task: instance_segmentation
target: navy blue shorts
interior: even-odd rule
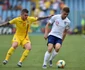
[[[59,38],[52,35],[49,35],[48,38],[48,43],[47,44],[51,43],[51,44],[55,45],[56,43],[60,43],[62,46],[62,39]]]

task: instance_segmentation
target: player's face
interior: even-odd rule
[[[62,19],[65,19],[68,15],[68,13],[64,11],[62,13]]]
[[[29,13],[23,13],[22,15],[22,19],[25,20],[27,20],[28,14]]]

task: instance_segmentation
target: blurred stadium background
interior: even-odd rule
[[[63,41],[63,46],[60,51],[58,56],[53,60],[53,66],[52,68],[48,67],[49,68],[45,70],[61,70],[63,69],[58,69],[56,66],[56,62],[61,59],[65,60],[66,62],[66,66],[63,70],[85,70],[85,40],[85,36],[83,37],[82,38],[81,34],[85,34],[85,0],[0,0],[0,24],[2,24],[2,23],[10,20],[20,15],[20,11],[24,8],[27,8],[29,11],[29,16],[42,17],[47,16],[53,14],[59,14],[64,6],[68,6],[69,7],[71,12],[70,12],[69,16],[68,16],[71,21],[70,29],[68,33],[72,35],[67,35],[67,36],[64,42]],[[20,58],[23,51],[24,50],[20,47],[18,47],[18,48],[9,61],[9,63],[8,64],[4,66],[2,63],[3,59],[4,60],[6,53],[10,47],[11,46],[11,42],[13,35],[14,34],[16,30],[14,25],[5,26],[1,26],[0,29],[0,70],[43,70],[42,67],[43,60],[44,54],[47,49],[46,43],[48,42],[43,38],[44,28],[48,20],[49,19],[45,19],[45,20],[35,22],[33,22],[37,24],[32,24],[31,27],[30,34],[31,32],[30,38],[32,42],[32,49],[27,59],[24,61],[23,66],[22,68],[18,68],[16,64]],[[75,34],[77,35],[74,35]]]
[[[70,11],[69,18],[71,21],[71,27],[69,33],[72,34],[79,34],[83,32],[84,33],[85,33],[84,29],[85,30],[84,28],[82,32],[82,26],[83,22],[85,25],[85,12],[84,14],[85,10],[85,0],[0,0],[0,24],[3,22],[8,21],[20,15],[20,11],[24,8],[25,8],[29,10],[29,16],[42,17],[47,16],[53,14],[58,14],[62,11],[61,10],[65,5],[69,7],[71,12]],[[49,19],[46,19],[41,21],[35,22],[36,24],[34,25],[33,23],[31,26],[31,31],[29,32],[34,33],[42,33],[44,32],[44,28],[48,20]],[[11,34],[15,32],[15,30],[16,30],[14,25],[8,25],[10,26],[6,26],[0,27],[0,34]]]

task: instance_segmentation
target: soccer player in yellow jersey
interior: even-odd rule
[[[10,57],[18,46],[21,45],[24,49],[25,47],[25,49],[17,65],[20,67],[22,67],[22,63],[23,61],[28,55],[31,49],[31,42],[28,35],[28,31],[30,28],[30,24],[31,26],[32,22],[43,19],[52,17],[50,16],[38,18],[33,17],[29,17],[28,14],[29,11],[27,9],[23,9],[21,12],[21,16],[13,19],[8,22],[6,22],[0,25],[0,26],[8,24],[15,24],[16,26],[16,33],[15,33],[13,38],[12,41],[12,45],[10,49],[8,50],[5,60],[3,62],[4,65],[7,64],[8,61]]]

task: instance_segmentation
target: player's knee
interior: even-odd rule
[[[16,42],[15,41],[12,45],[12,46],[15,50],[18,46],[18,43]]]
[[[55,46],[56,53],[57,51],[58,53],[61,47],[61,44],[57,43]]]
[[[58,52],[59,52],[60,48],[61,47],[55,47],[55,51]]]
[[[17,46],[13,46],[14,50],[15,49],[19,46],[15,45]]]
[[[31,45],[32,44],[28,43],[24,45],[25,49],[30,50],[31,50]]]
[[[51,53],[52,52],[52,48],[48,48],[48,52]]]
[[[53,45],[52,44],[48,44],[48,52],[51,53],[53,48]]]
[[[31,50],[31,46],[27,46],[26,48],[27,50]]]

